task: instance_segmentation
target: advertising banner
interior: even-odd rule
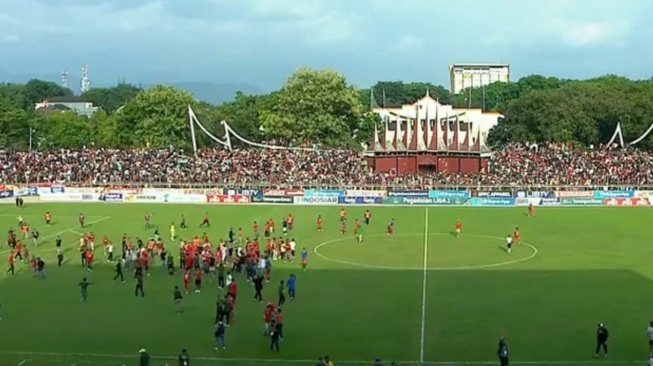
[[[511,198],[491,197],[486,198],[472,198],[470,202],[471,206],[483,206],[498,207],[515,206],[515,199]]]
[[[653,199],[653,191],[635,191],[635,196],[633,197],[640,198],[645,198],[649,199],[649,198]]]
[[[555,197],[562,198],[593,198],[594,196],[594,191],[554,191],[554,193]]]
[[[102,188],[82,188],[66,187],[64,192],[63,187],[62,189],[62,193],[63,192],[74,194],[98,194],[102,192]],[[53,190],[54,188],[50,189]]]
[[[557,206],[561,204],[560,199],[558,198],[541,198],[541,200],[539,204],[542,206]]]
[[[388,191],[387,194],[388,197],[429,197],[429,191]]]
[[[598,199],[619,198],[631,198],[635,197],[635,192],[633,191],[595,191],[594,194],[594,198]]]
[[[223,194],[231,196],[262,196],[263,194],[263,190],[259,188],[249,189],[251,188],[224,188],[223,190]]]
[[[386,195],[386,191],[378,190],[346,190],[345,192],[345,196],[348,197],[385,197]]]
[[[533,205],[535,206],[540,205],[542,199],[533,197],[527,198],[529,197],[517,197],[515,200],[515,206],[526,206]]]
[[[230,196],[228,195],[206,195],[206,203],[219,204],[248,204],[252,202],[249,196],[237,195]]]
[[[125,202],[136,203],[151,203],[164,202],[163,197],[160,195],[151,195],[153,194],[147,195],[142,194],[138,195],[133,195],[129,194],[131,195],[125,195],[124,200]]]
[[[387,197],[382,199],[382,204],[401,205],[462,205],[468,200],[461,198],[444,198],[416,197]]]
[[[553,191],[521,191],[517,192],[516,198],[554,198],[556,197]]]
[[[65,190],[63,186],[59,186],[57,187],[54,186],[50,187],[50,192],[53,194],[61,194],[65,193]]]
[[[110,193],[103,193],[99,195],[99,199],[100,201],[109,202],[123,202],[124,198],[123,194],[121,193],[112,192]],[[81,200],[81,195],[79,195],[79,196]]]
[[[471,194],[471,192],[467,191],[429,191],[428,197],[433,198],[450,198],[465,199],[470,198]]]
[[[304,190],[302,189],[264,189],[263,191],[263,195],[266,196],[285,196],[289,197],[300,196],[304,196],[305,194]]]
[[[363,197],[353,197],[349,196],[347,197],[339,197],[338,203],[341,204],[381,204],[383,199],[382,197],[369,197],[371,196]]]
[[[343,190],[318,190],[310,189],[304,191],[304,197],[344,197],[345,195],[345,191]]]
[[[206,203],[207,199],[206,195],[188,195],[180,194],[172,192],[162,194],[163,203],[202,203],[202,204]]]
[[[81,200],[84,201],[95,201],[99,200],[99,195],[97,194],[81,194]]]
[[[77,202],[82,201],[82,194],[71,194],[68,193],[64,194],[40,194],[40,201],[45,202]]]
[[[600,206],[604,204],[604,200],[592,198],[561,198],[561,205],[586,206]]]
[[[649,200],[645,198],[611,198],[605,200],[605,206],[623,206],[627,207],[634,206],[649,206],[650,204]]]
[[[259,203],[280,204],[291,204],[293,203],[293,199],[292,197],[284,196],[269,196],[263,195],[265,196],[252,196],[252,202],[255,203]]]
[[[4,190],[0,191],[0,199],[3,199],[10,198],[14,197],[14,191],[12,190]]]
[[[188,195],[204,195],[202,196],[211,195],[223,195],[225,191],[221,188],[215,188],[213,189],[185,189],[181,190],[181,194]]]
[[[472,193],[472,197],[490,198],[494,197],[501,198],[508,198],[512,197],[512,192],[502,191],[489,192],[485,191],[473,191]]]
[[[38,188],[36,187],[29,187],[28,190],[28,194],[31,195],[38,195]]]
[[[293,203],[299,205],[333,205],[338,204],[339,198],[338,196],[330,196],[332,197],[324,196],[306,196],[304,197],[293,197]]]
[[[18,197],[23,196],[27,196],[31,194],[31,189],[27,188],[22,188],[14,190],[14,195]]]

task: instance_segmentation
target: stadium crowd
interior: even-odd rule
[[[397,174],[387,173],[374,173],[366,168],[359,152],[329,150],[309,151],[282,149],[248,149],[229,151],[216,149],[202,150],[195,156],[172,150],[119,150],[97,149],[36,151],[29,152],[7,151],[0,153],[0,178],[2,183],[71,182],[90,184],[131,183],[148,183],[257,184],[297,186],[352,186],[365,184],[397,186],[412,188],[433,186],[548,185],[586,186],[591,185],[632,185],[653,184],[653,156],[646,152],[630,149],[608,149],[601,147],[594,149],[575,148],[564,145],[537,146],[520,144],[513,144],[493,153],[490,171],[476,174],[456,173]]]

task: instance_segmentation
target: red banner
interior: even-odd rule
[[[300,196],[304,196],[304,190],[300,189],[264,189],[263,191],[263,195],[266,196],[283,196],[287,197]]]
[[[222,204],[244,204],[251,203],[250,196],[236,195],[231,196],[227,195],[206,195],[207,203]]]
[[[48,182],[44,182],[40,183],[30,183],[29,186],[31,188],[49,188],[53,186],[53,184]],[[59,185],[60,188],[63,185]]]
[[[650,204],[649,200],[645,198],[612,198],[604,200],[605,206],[622,206],[626,207],[631,206],[649,206]]]

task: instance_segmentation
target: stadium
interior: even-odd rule
[[[141,349],[151,357],[151,365],[176,365],[179,351],[187,348],[194,365],[312,365],[328,355],[334,364],[457,365],[496,364],[497,343],[502,337],[510,346],[513,365],[641,365],[650,355],[645,331],[652,316],[647,305],[652,283],[649,235],[652,159],[646,148],[648,127],[608,123],[588,143],[541,139],[535,143],[515,133],[502,143],[491,135],[507,121],[519,121],[518,111],[508,108],[504,114],[449,105],[430,95],[393,106],[370,106],[374,121],[364,145],[334,146],[322,131],[295,141],[258,135],[227,119],[202,122],[208,110],[169,89],[157,87],[139,94],[99,123],[99,130],[113,123],[156,120],[171,124],[169,141],[138,125],[147,138],[108,129],[114,133],[91,135],[99,143],[63,146],[67,129],[29,132],[29,143],[19,142],[1,153],[0,221],[8,233],[0,290],[0,366],[136,365]],[[268,303],[283,309],[283,339],[278,352],[272,350],[267,311]],[[215,345],[216,303],[233,297],[224,347]],[[595,331],[600,322],[610,329],[610,357],[595,359]],[[237,285],[237,296],[219,285],[214,262],[222,263]],[[80,123],[71,112],[53,112],[40,118]],[[296,277],[296,296],[280,304],[280,293],[289,298],[287,280]],[[256,278],[263,275],[262,301],[254,300]],[[276,119],[261,123],[268,134],[280,121]],[[115,279],[117,262],[122,264],[125,280]],[[162,105],[169,100],[163,116],[148,104]],[[132,261],[123,252],[149,253]],[[132,138],[111,145],[102,138]],[[87,292],[79,291],[83,277],[89,282]],[[183,277],[201,278],[201,287]],[[174,289],[188,287],[177,300]]]

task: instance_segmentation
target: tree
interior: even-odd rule
[[[194,103],[191,95],[182,91],[178,91],[171,87],[159,85],[139,94],[125,105],[111,120],[110,124],[105,125],[101,127],[114,133],[108,140],[106,135],[104,141],[109,142],[116,147],[163,148],[170,146],[183,149],[190,149],[190,132],[188,124],[188,106]]]
[[[110,88],[94,88],[82,94],[82,96],[85,100],[93,103],[94,105],[99,106],[109,114],[113,114],[118,109],[126,104],[144,90],[129,84],[120,84]]]
[[[35,129],[35,136],[42,148],[55,148],[78,149],[84,146],[89,146],[93,142],[93,129],[87,118],[74,112],[52,112],[43,117],[39,124]]]
[[[300,143],[306,141],[318,142],[331,146],[341,146],[353,143],[352,134],[360,125],[364,109],[360,101],[358,92],[351,86],[347,82],[343,76],[332,70],[315,70],[308,68],[302,68],[295,72],[287,81],[286,86],[279,92],[277,105],[261,113],[261,120],[267,137],[279,138],[289,142]]]
[[[33,108],[34,104],[49,99],[47,98],[62,96],[71,96],[73,95],[72,91],[55,83],[36,79],[32,79],[25,84],[24,89],[26,102]]]
[[[26,150],[29,146],[29,131],[30,117],[28,113],[24,110],[14,107],[11,103],[6,100],[0,99],[0,145],[4,148]]]
[[[370,88],[360,90],[360,97],[361,101],[365,107],[371,106],[370,102],[371,90],[373,91],[374,98],[374,102],[380,106],[393,107],[397,107],[406,104],[411,104],[424,97],[428,91],[431,97],[437,99],[443,104],[450,104],[451,100],[451,95],[448,90],[441,86],[422,82],[404,83],[401,81],[380,81]]]

